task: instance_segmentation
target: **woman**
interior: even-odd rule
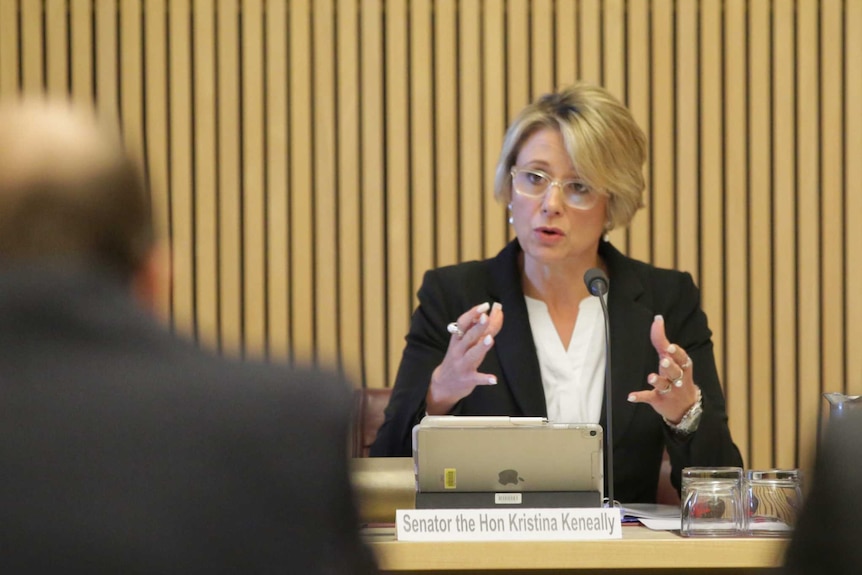
[[[426,414],[543,416],[556,422],[604,423],[604,325],[600,302],[587,291],[583,278],[587,269],[599,267],[608,275],[613,392],[614,498],[624,502],[654,502],[663,448],[667,447],[673,468],[672,483],[679,490],[681,468],[691,466],[742,465],[741,457],[731,438],[706,318],[699,306],[699,293],[688,273],[658,269],[620,254],[605,238],[609,229],[628,225],[642,202],[646,140],[629,111],[604,89],[581,85],[544,96],[523,110],[507,131],[496,173],[495,198],[507,204],[516,236],[495,258],[446,267],[426,273],[385,420],[370,455],[406,456],[411,454],[411,428]]]

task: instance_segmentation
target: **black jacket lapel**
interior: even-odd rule
[[[516,240],[509,243],[507,247],[490,262],[490,272],[493,284],[492,289],[497,290],[498,297],[503,306],[504,318],[503,328],[497,336],[495,345],[496,353],[506,384],[510,389],[520,411],[525,415],[547,417],[547,409],[541,379],[541,375],[520,278],[520,273],[518,267],[519,245]]]
[[[618,444],[626,431],[638,406],[627,401],[628,393],[645,389],[648,385],[643,381],[644,367],[651,359],[650,329],[654,316],[652,309],[644,298],[646,291],[642,280],[631,261],[607,242],[601,242],[600,253],[608,268],[610,285],[608,303],[611,338],[612,388],[614,427],[613,431],[614,445]],[[606,426],[606,408],[603,403],[601,425]]]

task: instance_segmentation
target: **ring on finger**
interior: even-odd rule
[[[692,367],[692,361],[690,357],[688,357],[685,362],[680,366],[683,371],[684,371]]]
[[[681,387],[683,384],[683,377],[685,372],[681,371],[678,377],[672,380],[671,381],[672,386],[675,387]]]
[[[663,395],[667,394],[668,393],[673,389],[673,385],[668,384],[668,386],[662,389],[660,389],[656,390],[658,394]]]
[[[460,339],[463,337],[464,333],[460,328],[456,322],[452,322],[447,325],[447,330],[450,334],[455,335]]]

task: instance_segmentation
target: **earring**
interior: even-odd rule
[[[510,215],[508,219],[508,222],[511,226],[514,222],[514,219],[512,215]],[[507,207],[510,213],[511,211],[512,213],[512,205],[510,202]]]

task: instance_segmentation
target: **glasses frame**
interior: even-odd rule
[[[510,169],[510,174],[512,185],[512,189],[518,194],[531,199],[539,199],[544,197],[554,185],[560,189],[564,203],[568,206],[583,211],[587,211],[593,208],[597,204],[601,194],[581,180],[576,178],[570,179],[555,179],[542,170],[534,168],[526,168],[514,166]],[[529,173],[537,175],[548,180],[549,183],[542,193],[538,195],[533,195],[524,192],[517,187],[515,183],[515,177],[520,173]],[[566,184],[577,183],[582,185],[589,191],[589,195],[592,199],[588,206],[578,205],[572,204],[564,191]]]

